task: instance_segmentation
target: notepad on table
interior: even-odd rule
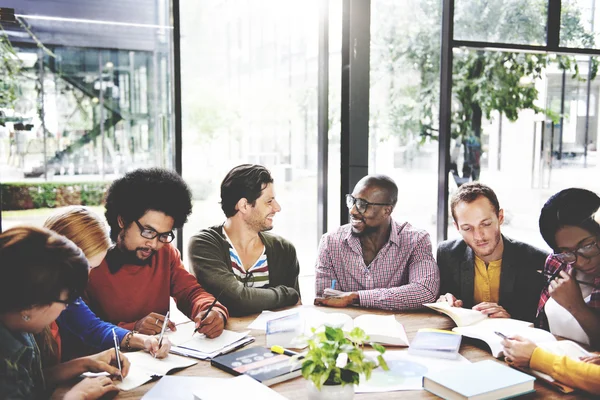
[[[224,381],[223,384],[215,385],[208,385],[197,388],[194,392],[194,400],[214,400],[233,399],[256,400],[285,400],[286,398],[268,387],[245,375],[241,375]]]
[[[172,342],[171,353],[189,356],[202,359],[208,359],[232,350],[240,346],[253,342],[254,338],[248,336],[249,331],[239,332],[235,332],[228,330],[223,330],[222,334],[215,338],[208,338],[201,334],[194,334],[195,324],[191,321],[188,323],[184,323],[177,326],[177,331],[173,332],[169,331],[165,335]]]
[[[431,357],[454,359],[458,358],[460,345],[461,345],[462,335],[454,332],[436,329],[419,329],[417,333],[411,342],[408,351],[409,354]]]
[[[479,311],[451,306],[447,303],[442,302],[438,303],[429,303],[424,305],[430,308],[443,313],[450,317],[458,325],[451,330],[464,336],[484,341],[490,348],[491,352],[494,357],[498,358],[503,356],[503,347],[501,343],[503,339],[493,332],[500,332],[507,336],[518,334],[538,344],[545,342],[553,342],[557,340],[550,332],[540,329],[534,328],[532,323],[525,321],[507,318],[490,318]]]
[[[500,399],[518,396],[535,391],[534,386],[535,378],[494,360],[487,360],[474,363],[461,365],[452,369],[430,372],[423,377],[423,388],[438,396],[449,400],[462,399],[467,400],[490,399]]]
[[[130,361],[130,367],[128,375],[121,381],[116,381],[115,384],[120,390],[127,391],[138,387],[153,379],[153,377],[162,376],[173,370],[188,367],[197,364],[197,361],[175,355],[170,355],[166,358],[160,359],[155,358],[145,351],[128,352],[124,355]],[[83,373],[83,377],[91,377],[103,375],[108,375],[105,373]]]

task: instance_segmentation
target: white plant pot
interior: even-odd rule
[[[308,380],[307,383],[307,396],[309,400],[350,400],[354,398],[354,385],[350,384],[342,385],[323,385],[320,390],[316,388],[312,381]]]

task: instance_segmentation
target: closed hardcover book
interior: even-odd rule
[[[211,361],[211,365],[231,374],[236,375],[244,374],[268,386],[297,377],[301,375],[301,361],[297,360],[293,362],[291,357],[287,355],[272,353],[269,348],[261,347],[252,347],[228,354],[213,358]]]
[[[423,379],[423,387],[430,392],[445,399],[452,400],[458,399],[463,400],[504,399],[518,396],[535,391],[534,386],[535,378],[524,373],[520,372],[494,360],[486,360],[480,362],[458,366],[449,370],[434,371],[426,374]]]
[[[459,350],[462,338],[461,335],[451,331],[432,329],[420,329],[411,342],[407,353],[414,355],[451,359],[457,359],[459,354]]]

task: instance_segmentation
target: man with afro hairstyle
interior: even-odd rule
[[[214,299],[183,266],[179,252],[171,243],[175,237],[173,230],[182,227],[192,210],[191,193],[187,185],[178,174],[164,169],[154,168],[135,170],[114,181],[108,190],[106,198],[106,217],[111,230],[111,238],[115,244],[100,265],[91,271],[86,296],[90,308],[101,318],[127,329],[150,335],[160,333],[164,320],[164,316],[169,309],[170,297],[174,298],[179,309],[197,324],[198,331],[210,338],[218,337],[222,332],[228,315],[227,309],[218,302],[206,316],[206,312]],[[176,330],[175,325],[169,321],[169,329]]]

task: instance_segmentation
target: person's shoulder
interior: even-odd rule
[[[505,243],[505,250],[507,246],[513,249],[512,251],[521,254],[529,254],[538,256],[542,257],[546,257],[550,254],[548,250],[543,250],[539,248],[524,242],[519,241],[503,235],[503,239]]]
[[[438,244],[438,253],[452,253],[458,250],[464,251],[465,247],[466,249],[466,244],[462,238],[458,239],[452,239],[443,241]]]
[[[201,240],[220,239],[224,239],[223,234],[223,230],[222,232],[223,226],[218,224],[217,226],[213,226],[203,229],[199,231],[191,237],[191,240],[198,240],[203,241]]]
[[[399,222],[392,219],[392,224],[401,240],[407,238],[416,238],[418,242],[424,238],[428,238],[430,241],[430,234],[424,229],[418,228],[412,225],[408,222]]]

